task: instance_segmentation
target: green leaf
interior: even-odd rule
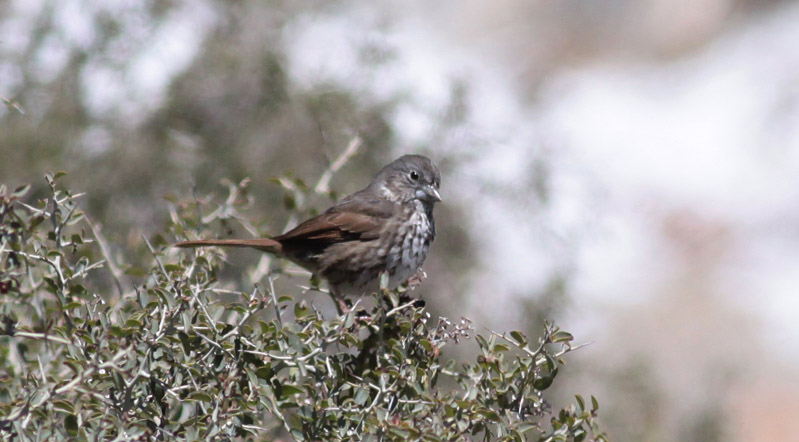
[[[421,339],[418,343],[428,352],[433,351],[433,345],[429,340],[425,339]]]
[[[584,410],[585,408],[585,404],[584,400],[581,395],[577,394],[575,397],[581,410]]]
[[[558,331],[551,336],[551,340],[553,343],[564,342],[569,342],[573,340],[574,339],[573,335],[565,331]]]
[[[298,318],[302,318],[310,313],[310,308],[303,302],[295,304],[294,309],[295,316]]]
[[[347,329],[351,328],[353,326],[355,318],[355,313],[352,309],[346,313],[344,320],[343,327]]]
[[[64,425],[66,430],[70,435],[75,436],[78,434],[78,422],[77,417],[73,414],[68,414],[64,419]]]
[[[364,405],[369,398],[369,392],[364,388],[358,388],[353,399],[356,404],[359,405]]]
[[[29,185],[25,185],[23,186],[17,187],[14,192],[9,196],[12,198],[20,198],[24,196],[30,190],[31,186]]]
[[[165,264],[164,267],[168,272],[179,272],[183,271],[183,267],[179,265],[175,264]]]
[[[398,293],[393,290],[388,292],[388,296],[391,304],[391,307],[394,308],[398,307],[400,302]],[[386,287],[388,286],[388,280],[386,275],[386,281],[385,279]],[[382,275],[381,277],[381,289],[383,284]]]
[[[151,241],[154,246],[162,247],[170,244],[161,234],[157,234],[152,237]]]
[[[296,209],[297,205],[296,198],[291,194],[286,193],[284,196],[283,202],[284,206],[287,210],[292,210]]]
[[[70,414],[74,414],[74,407],[70,402],[62,400],[57,400],[52,403],[54,410]]]
[[[379,288],[382,290],[387,290],[389,285],[389,276],[387,272],[381,272],[379,275]],[[396,307],[396,304],[394,304],[393,307]],[[393,300],[392,298],[392,302],[393,304]]]
[[[303,393],[304,391],[303,389],[297,386],[289,384],[282,384],[282,386],[281,397],[286,398],[284,397],[292,396],[294,395]]]
[[[518,344],[522,346],[527,345],[527,339],[524,334],[518,331],[512,331],[511,330],[510,335]]]
[[[507,345],[500,343],[496,343],[498,344],[495,344],[493,349],[494,351],[498,351],[505,352],[510,350],[510,349]]]
[[[535,379],[533,384],[535,389],[541,391],[545,390],[550,387],[554,380],[557,374],[558,370],[556,367],[555,369],[548,373],[543,375],[539,378]]]
[[[188,396],[188,400],[206,402],[210,402],[212,401],[212,397],[208,394],[202,391],[196,391],[192,393]]]
[[[130,266],[126,268],[124,273],[127,275],[137,277],[143,277],[148,275],[148,271],[145,269],[140,267],[134,266]]]

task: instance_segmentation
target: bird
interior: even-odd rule
[[[433,212],[434,205],[442,200],[439,191],[441,178],[439,169],[428,157],[410,154],[398,158],[382,168],[365,188],[345,197],[319,215],[302,222],[288,232],[269,238],[239,239],[201,239],[178,242],[175,247],[186,248],[213,246],[252,248],[288,259],[327,281],[333,298],[339,300],[343,297],[357,296],[376,291],[381,288],[380,279],[384,273],[387,277],[387,289],[394,289],[415,275],[424,262],[436,234]]]

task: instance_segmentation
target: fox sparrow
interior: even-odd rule
[[[334,295],[358,295],[377,289],[380,273],[387,273],[389,288],[393,288],[406,281],[417,272],[424,261],[435,235],[435,226],[432,212],[434,203],[441,201],[438,190],[440,183],[440,171],[430,159],[419,155],[404,155],[381,169],[366,188],[344,198],[323,213],[305,221],[286,233],[271,238],[255,239],[223,239],[186,241],[178,243],[177,247],[225,246],[232,247],[250,247],[286,258],[327,280]]]

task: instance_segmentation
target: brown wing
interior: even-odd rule
[[[293,242],[317,241],[328,244],[337,242],[357,240],[369,240],[377,238],[386,220],[393,214],[396,207],[393,203],[377,198],[369,198],[359,192],[343,200],[324,213],[318,216],[305,221],[290,231],[275,237],[274,240],[284,243]]]

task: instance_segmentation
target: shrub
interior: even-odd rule
[[[36,202],[26,201],[27,186],[12,192],[0,187],[0,376],[0,436],[18,440],[269,440],[279,438],[310,440],[606,440],[596,429],[597,401],[576,397],[576,403],[553,412],[542,395],[552,384],[571,346],[572,336],[550,324],[538,339],[530,339],[521,332],[475,334],[469,321],[433,317],[420,302],[409,297],[406,288],[371,295],[341,316],[324,313],[307,301],[275,293],[270,273],[247,292],[224,289],[218,278],[221,255],[211,252],[177,254],[159,234],[146,243],[152,254],[149,270],[117,263],[99,229],[79,210],[78,197],[57,184],[58,175],[47,177],[50,195]],[[176,203],[169,230],[180,237],[188,229],[203,229],[220,220],[246,220],[236,210],[246,183],[230,186],[230,195],[211,216],[191,216],[191,205]],[[466,361],[446,360],[441,349],[464,342],[478,347],[477,357]]]

